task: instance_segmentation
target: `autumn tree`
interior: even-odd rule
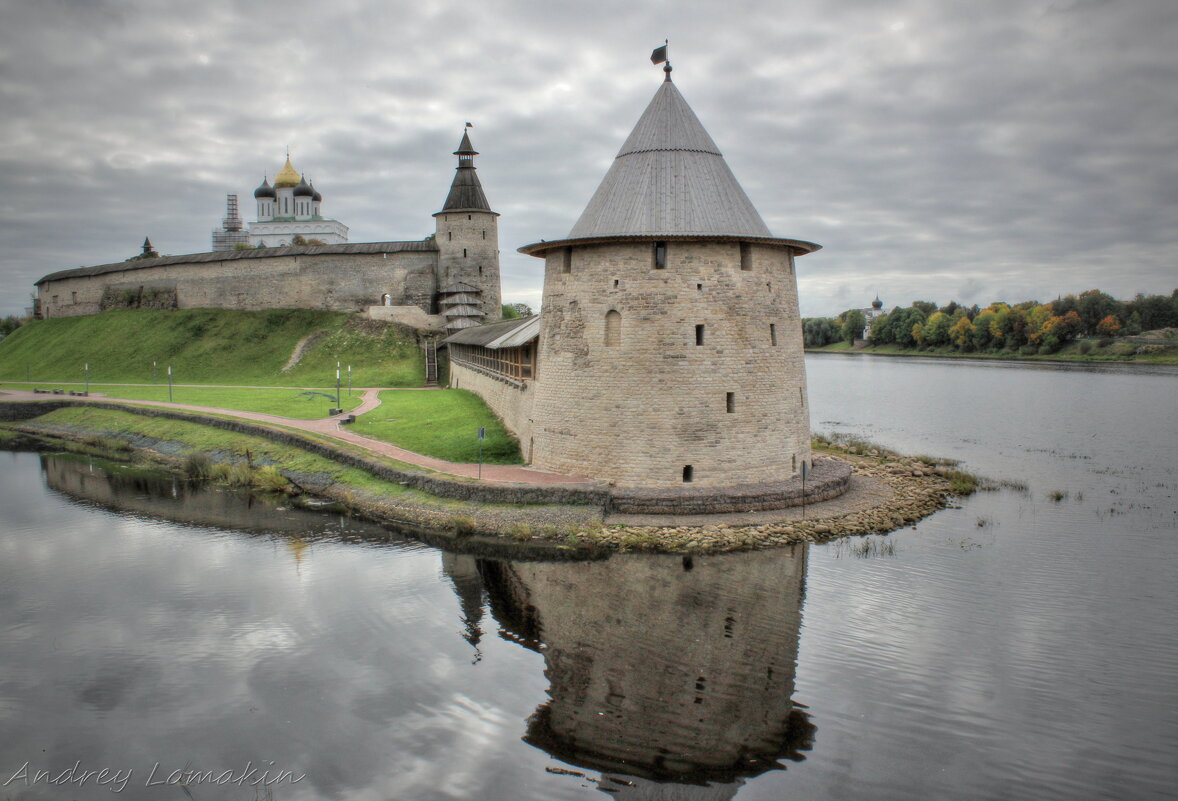
[[[1105,337],[1111,337],[1116,336],[1121,327],[1120,323],[1114,315],[1110,314],[1105,317],[1096,325],[1095,330],[1097,335]]]
[[[866,319],[861,310],[856,309],[852,309],[843,313],[841,330],[842,338],[852,345],[857,338],[862,338],[863,332],[866,325]]]

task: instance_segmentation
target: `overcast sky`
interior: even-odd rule
[[[445,197],[463,124],[470,120],[482,185],[500,218],[504,299],[539,305],[542,261],[515,253],[518,246],[567,234],[663,76],[647,56],[668,37],[676,81],[775,235],[819,242],[824,249],[798,261],[802,314],[831,315],[879,296],[887,303],[1047,299],[1097,286],[1119,297],[1171,291],[1178,283],[1178,7],[1174,0],[1088,0],[697,2],[367,0],[173,3],[162,0],[0,0],[0,314],[22,311],[37,278],[55,270],[122,260],[137,253],[145,234],[165,255],[207,251],[229,192],[239,194],[245,221],[256,218],[252,190],[281,167],[286,149],[324,196],[323,214],[349,225],[352,242],[423,238]]]

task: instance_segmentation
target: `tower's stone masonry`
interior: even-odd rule
[[[722,486],[785,479],[796,474],[810,454],[800,323],[790,249],[787,245],[745,244],[743,261],[740,241],[667,241],[665,269],[653,268],[655,241],[579,245],[547,252],[539,370],[535,391],[531,450],[534,464],[541,469],[610,479],[620,486]]]
[[[492,322],[501,318],[501,300],[497,214],[489,211],[460,210],[439,212],[435,215],[436,225],[435,241],[438,251],[438,286],[440,290],[458,283],[465,283],[480,289],[480,306],[486,322]]]

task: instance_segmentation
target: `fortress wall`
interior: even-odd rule
[[[383,292],[392,294],[394,306],[418,306],[429,313],[435,288],[435,251],[396,251],[392,252],[296,254],[186,262],[169,257],[168,263],[152,266],[130,261],[127,269],[44,281],[39,288],[44,317],[65,317],[99,313],[104,290],[175,289],[178,308],[220,308],[250,310],[277,308],[305,308],[355,312],[380,303]]]
[[[810,456],[803,351],[792,257],[787,245],[751,244],[751,270],[742,269],[740,243],[668,241],[666,269],[653,269],[653,242],[590,244],[572,247],[570,272],[564,272],[564,249],[548,251],[539,359],[542,366],[535,388],[533,465],[544,470],[611,480],[621,487],[684,487],[683,468],[691,464],[693,488],[788,480]],[[620,314],[617,345],[606,346],[608,312]],[[696,325],[704,325],[703,345],[696,345]],[[732,412],[728,411],[727,394],[732,392]]]
[[[450,360],[450,387],[469,390],[479,395],[502,421],[508,429],[520,441],[521,453],[529,461],[529,445],[532,434],[532,403],[534,394],[532,381],[517,381],[494,377],[471,366]]]

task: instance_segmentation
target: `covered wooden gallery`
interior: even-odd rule
[[[522,381],[536,377],[537,346],[540,327],[540,315],[530,317],[508,320],[460,330],[442,341],[449,351],[451,363],[463,365],[494,376]]]

